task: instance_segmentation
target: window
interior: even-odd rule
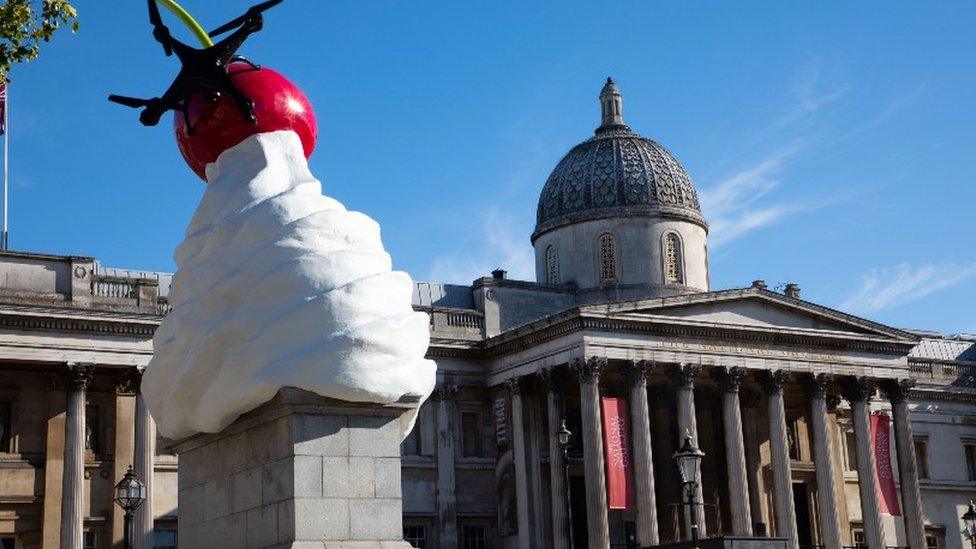
[[[83,544],[82,549],[98,549],[98,539],[97,532],[88,530],[83,532]]]
[[[856,471],[857,469],[856,440],[852,431],[845,431],[844,434],[845,450],[846,448],[845,457],[846,455],[845,465],[847,471]]]
[[[913,442],[914,450],[916,459],[918,478],[921,479],[930,479],[928,462],[927,445],[927,439],[923,438],[915,438]]]
[[[488,534],[486,526],[472,526],[468,525],[463,527],[462,536],[462,545],[463,549],[488,549]]]
[[[941,547],[939,543],[939,538],[934,535],[926,535],[925,539],[926,541],[926,549],[940,549]]]
[[[964,444],[967,472],[967,480],[972,481],[976,481],[976,442],[966,442]]]
[[[482,457],[482,443],[481,415],[476,412],[461,412],[461,435],[462,457]]]
[[[545,255],[546,269],[546,283],[552,285],[557,285],[559,282],[559,277],[557,256],[556,247],[553,245],[549,245],[546,249]]]
[[[12,402],[0,402],[0,453],[9,453],[11,450],[12,434],[11,436],[12,418]]]
[[[608,233],[604,233],[599,238],[599,248],[600,276],[601,282],[614,282],[617,278],[616,253],[614,236]]]
[[[404,541],[408,542],[412,547],[419,548],[427,548],[427,531],[425,525],[403,525],[403,535]]]
[[[925,549],[944,549],[945,545],[944,540],[945,539],[944,530],[932,528],[926,528],[925,537],[926,544]]]
[[[101,454],[101,433],[100,410],[98,406],[90,405],[86,407],[85,428],[85,451],[96,456]]]
[[[853,546],[857,549],[868,549],[868,545],[866,541],[866,537],[863,530],[852,530],[852,540]]]
[[[665,284],[684,284],[683,269],[683,258],[681,242],[679,236],[675,233],[668,233],[665,237],[664,243],[665,279]]]
[[[787,422],[787,433],[788,451],[790,459],[795,460],[800,460],[800,448],[798,432],[798,421],[795,419]]]
[[[153,535],[153,549],[177,549],[177,531],[173,530],[154,530]]]

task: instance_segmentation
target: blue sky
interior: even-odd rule
[[[308,93],[319,118],[320,139],[311,163],[327,194],[378,219],[397,267],[417,278],[466,283],[500,265],[519,278],[533,279],[531,233],[539,190],[561,156],[598,126],[598,92],[607,75],[613,75],[624,96],[624,119],[633,129],[662,143],[682,162],[698,186],[709,222],[712,288],[742,287],[759,277],[771,284],[798,281],[806,299],[900,327],[976,333],[976,257],[973,253],[976,156],[975,2],[739,3],[618,2],[608,6],[581,2],[329,2],[289,0],[267,15],[265,30],[248,41],[242,53],[287,75]],[[155,95],[162,92],[178,68],[152,41],[142,1],[80,2],[81,32],[58,37],[36,62],[14,69],[11,91],[11,245],[14,249],[94,256],[111,266],[171,271],[171,257],[204,188],[181,161],[168,123],[145,129],[137,123],[137,113],[106,102],[107,94]],[[244,10],[248,2],[185,0],[184,5],[209,29]],[[176,34],[187,37],[178,22],[164,14]]]

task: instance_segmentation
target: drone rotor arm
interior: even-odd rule
[[[247,10],[244,14],[207,33],[212,37],[226,32],[240,26],[250,20],[260,20],[261,13],[281,3],[284,0],[266,0],[266,1],[253,6]]]

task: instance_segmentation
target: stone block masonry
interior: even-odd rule
[[[402,538],[402,514],[400,449],[401,417],[414,403],[392,406],[336,401],[300,389],[285,388],[270,401],[240,418],[221,433],[195,435],[172,445],[179,455],[179,525],[181,546],[191,548],[273,548],[386,549],[410,547]]]

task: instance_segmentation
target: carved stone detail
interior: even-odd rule
[[[520,395],[523,389],[523,385],[522,381],[520,377],[513,377],[503,382],[503,386],[506,391],[511,395]]]
[[[132,395],[139,392],[143,373],[143,371],[136,367],[133,367],[126,370],[119,378],[116,385],[116,392],[119,394]]]
[[[66,366],[66,378],[69,388],[80,391],[87,389],[93,378],[95,365],[91,363],[68,363]]]
[[[725,392],[739,392],[741,384],[747,373],[747,369],[742,367],[719,367],[712,370],[712,376],[719,381]]]
[[[578,358],[574,359],[570,364],[570,370],[572,374],[577,376],[581,383],[593,383],[598,382],[600,373],[606,368],[607,360],[605,357],[591,357],[585,360]]]
[[[782,393],[784,387],[788,382],[790,378],[790,372],[785,370],[776,370],[772,371],[758,371],[757,378],[761,386],[768,396]]]
[[[916,384],[914,379],[907,379],[889,380],[884,380],[879,382],[879,387],[887,399],[893,403],[898,403],[907,400],[911,390]]]
[[[443,384],[436,387],[433,391],[431,397],[435,401],[451,401],[456,397],[458,390],[458,386],[455,384]]]
[[[826,401],[826,406],[828,411],[835,411],[839,405],[842,399],[838,394],[831,393],[826,395],[825,399]]]
[[[636,385],[646,385],[647,379],[655,366],[652,361],[643,360],[639,361],[630,361],[627,367],[628,373],[632,383]]]
[[[805,384],[808,391],[813,398],[826,398],[834,383],[834,378],[833,374],[823,373],[808,376]]]
[[[693,389],[695,377],[701,372],[703,368],[700,364],[686,363],[678,365],[673,365],[667,368],[666,372],[676,389]]]
[[[852,403],[856,402],[869,400],[874,394],[876,390],[876,381],[865,376],[859,376],[857,377],[850,377],[844,378],[841,382],[842,393],[845,399]]]

